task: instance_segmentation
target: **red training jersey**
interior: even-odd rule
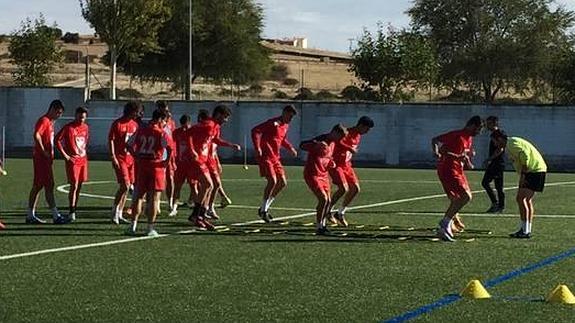
[[[328,140],[328,134],[316,137],[312,140],[301,142],[300,148],[308,152],[308,156],[304,168],[304,177],[328,177],[328,170],[335,167],[335,164],[332,158],[335,143]]]
[[[212,144],[229,147],[233,146],[232,144],[220,138],[220,125],[211,118],[208,118],[196,124],[189,129],[188,134],[188,142],[190,146],[195,151],[198,156],[198,161],[201,163],[205,163],[209,161],[210,156],[213,152],[213,148]]]
[[[174,144],[176,148],[175,153],[175,157],[177,162],[183,162],[187,158],[189,153],[188,149],[190,148],[188,142],[188,138],[187,131],[190,129],[183,127],[181,127],[174,130],[172,134]]]
[[[449,152],[458,155],[471,151],[473,140],[473,135],[464,129],[452,131],[438,136],[438,140],[442,145],[440,151],[445,151],[439,160],[438,167],[447,167],[458,171],[463,172],[463,165],[460,159],[445,153]]]
[[[130,139],[137,131],[139,126],[137,121],[130,118],[122,117],[113,122],[109,132],[108,139],[114,146],[114,150],[117,157],[125,159],[131,159],[132,157],[129,152],[127,148],[127,144]]]
[[[157,124],[151,124],[147,127],[142,127],[131,137],[129,142],[128,142],[138,161],[138,167],[163,167],[167,166],[167,161],[173,145],[172,140],[162,128]]]
[[[350,129],[347,135],[339,141],[335,143],[333,155],[333,159],[337,166],[352,166],[352,158],[353,154],[352,151],[357,151],[361,140],[361,134],[356,130]]]
[[[87,147],[89,140],[89,127],[87,124],[74,121],[65,125],[58,133],[55,139],[56,145],[60,151],[63,151],[71,157],[71,162],[76,165],[86,165],[88,160],[87,155]]]
[[[44,114],[37,122],[35,126],[34,137],[38,133],[45,150],[49,151],[51,156],[50,159],[54,159],[53,141],[54,143],[54,128],[53,121]],[[35,145],[34,143],[33,157],[38,158],[46,158],[40,146],[34,138]]]
[[[287,138],[287,134],[290,124],[281,122],[281,117],[277,117],[268,120],[254,127],[251,132],[252,141],[255,149],[261,149],[263,159],[278,160],[280,159],[280,148],[283,147],[290,150],[294,148]]]

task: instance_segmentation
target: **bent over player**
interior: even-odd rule
[[[316,197],[318,201],[316,208],[316,235],[324,235],[329,233],[326,224],[326,218],[329,212],[330,200],[330,184],[328,172],[330,168],[334,168],[335,164],[332,158],[333,151],[335,143],[340,140],[347,134],[347,128],[340,124],[333,127],[330,133],[318,136],[311,140],[301,142],[300,149],[308,152],[307,159],[304,168],[304,179],[309,188]]]
[[[438,159],[437,170],[438,176],[442,184],[444,190],[450,200],[450,204],[439,224],[438,235],[443,241],[455,241],[452,229],[452,226],[459,230],[463,230],[463,225],[457,217],[459,212],[464,206],[470,202],[472,195],[468,182],[464,172],[465,168],[474,168],[470,158],[473,153],[472,147],[473,137],[480,133],[482,126],[482,119],[478,116],[473,116],[467,123],[463,129],[449,132],[436,137],[432,139],[432,150],[434,154]]]

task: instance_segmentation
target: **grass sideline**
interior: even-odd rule
[[[514,191],[508,191],[506,216],[462,216],[470,229],[454,244],[433,242],[433,230],[447,202],[444,197],[432,198],[354,210],[348,216],[353,225],[349,229],[334,228],[335,237],[317,237],[313,235],[312,217],[292,219],[271,225],[253,224],[238,226],[229,225],[256,220],[255,210],[247,208],[230,208],[219,211],[229,230],[213,233],[190,232],[185,213],[173,218],[160,217],[159,232],[170,236],[157,239],[13,259],[0,260],[0,322],[31,322],[206,321],[267,321],[362,322],[386,320],[460,290],[472,278],[488,280],[574,247],[570,229],[575,218],[538,218],[534,224],[534,239],[526,241],[509,240],[506,235],[517,227]],[[27,226],[22,223],[31,177],[31,160],[8,160],[9,176],[0,178],[0,216],[10,227],[0,233],[0,256],[48,249],[122,240],[122,229],[108,223],[110,200],[94,198],[82,198],[78,223],[64,226]],[[526,322],[551,321],[572,322],[572,308],[530,301],[546,294],[560,282],[575,287],[572,269],[575,259],[568,259],[490,288],[496,299],[478,302],[464,300],[419,317],[418,321],[460,321],[475,322],[520,320]],[[361,169],[357,172],[364,181],[356,206],[442,194],[434,171],[411,170]],[[263,181],[258,178],[256,166],[245,171],[239,166],[225,166],[225,186],[236,206],[259,206]],[[540,214],[575,216],[570,198],[575,192],[575,184],[549,186],[544,193],[536,197],[537,210]],[[288,167],[288,189],[273,205],[282,208],[311,209],[315,203],[302,180],[301,167]],[[113,174],[109,163],[93,162],[90,169],[90,181],[113,181]],[[480,215],[489,205],[485,194],[478,194],[464,212]],[[85,185],[84,193],[111,196],[115,188],[112,183]],[[572,182],[575,176],[570,174],[550,174],[549,182]],[[470,172],[469,177],[473,190],[480,190],[481,172]],[[61,161],[55,164],[57,183],[64,184],[65,176]],[[273,215],[288,217],[308,212],[295,210],[276,210]],[[507,173],[506,187],[516,186],[516,175]],[[59,206],[66,206],[66,194],[56,192]]]

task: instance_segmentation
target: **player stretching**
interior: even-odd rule
[[[252,140],[260,170],[260,176],[266,178],[267,184],[264,190],[262,204],[258,210],[258,216],[268,224],[272,219],[269,210],[273,202],[279,193],[286,187],[287,183],[285,172],[281,162],[280,151],[281,147],[289,150],[293,157],[297,157],[297,151],[287,139],[287,134],[290,123],[297,112],[293,105],[288,105],[283,108],[281,116],[270,119],[254,127],[251,131]]]
[[[518,231],[510,235],[513,238],[523,238],[527,239],[531,238],[531,231],[533,219],[535,214],[533,200],[535,192],[543,192],[546,178],[547,166],[541,154],[534,145],[524,139],[517,137],[507,137],[503,132],[495,131],[493,137],[498,147],[506,150],[508,155],[512,161],[515,169],[520,174],[519,187],[516,198],[519,207],[521,220],[521,226]]]
[[[482,181],[482,185],[488,195],[491,202],[491,206],[485,213],[501,213],[505,207],[505,194],[503,188],[504,179],[505,163],[503,156],[504,154],[504,148],[500,148],[496,146],[493,139],[493,135],[496,131],[500,131],[498,124],[498,117],[494,116],[489,116],[486,120],[486,128],[492,132],[490,137],[489,152],[489,157],[485,162],[486,169]],[[494,194],[490,184],[493,180],[497,192],[497,196]]]
[[[186,141],[186,133],[191,127],[191,118],[188,114],[181,115],[180,121],[181,127],[175,129],[172,135],[176,151],[175,153],[176,167],[174,178],[174,201],[169,216],[176,216],[177,212],[178,204],[180,197],[182,185],[187,181],[190,186],[192,191],[196,188],[193,179],[187,177],[188,164],[186,159],[189,154],[188,149],[188,145]]]
[[[466,177],[464,173],[464,168],[473,168],[470,158],[473,153],[472,148],[472,138],[480,133],[482,126],[482,119],[478,116],[473,116],[467,123],[463,129],[446,133],[432,139],[432,151],[439,161],[437,167],[437,172],[445,192],[450,200],[450,205],[445,213],[444,218],[440,221],[439,226],[438,234],[441,239],[445,241],[455,241],[453,233],[452,226],[458,230],[462,230],[464,226],[458,218],[458,212],[472,199],[472,194]]]
[[[162,192],[166,186],[166,168],[171,158],[173,145],[172,140],[164,130],[169,117],[168,114],[161,110],[154,110],[149,126],[140,128],[129,141],[128,148],[132,154],[136,157],[138,163],[137,178],[132,208],[133,219],[132,223],[128,229],[127,233],[134,236],[136,233],[138,218],[142,211],[143,200],[146,195],[148,204],[146,210],[148,218],[148,223],[147,236],[158,236],[154,226]]]
[[[83,183],[88,180],[88,166],[87,147],[89,140],[89,128],[86,122],[88,111],[85,107],[78,107],[75,112],[75,120],[65,125],[56,135],[55,142],[58,149],[61,153],[65,160],[65,164],[66,172],[70,189],[68,196],[69,202],[69,211],[68,218],[71,222],[76,220],[76,211],[81,189]]]
[[[342,226],[348,226],[345,214],[347,208],[360,191],[359,181],[352,166],[352,157],[357,151],[361,140],[361,136],[367,134],[370,129],[374,127],[374,121],[370,118],[366,116],[362,116],[354,127],[348,129],[348,134],[341,140],[336,142],[333,155],[336,167],[329,171],[333,183],[338,186],[338,190],[332,195],[330,209],[331,211],[340,198],[344,195],[344,199],[339,209],[330,214],[330,219],[332,215]]]
[[[44,189],[45,193],[45,197],[52,214],[54,224],[63,224],[69,221],[60,215],[55,203],[54,192],[54,179],[52,166],[54,157],[53,141],[54,139],[54,121],[61,117],[64,111],[64,106],[60,100],[53,100],[50,105],[47,113],[38,120],[35,126],[34,135],[33,166],[34,164],[34,179],[32,188],[29,195],[28,210],[26,220],[26,224],[43,224],[45,221],[36,216],[36,208],[40,191]]]
[[[332,158],[333,150],[336,142],[342,139],[347,133],[347,129],[340,124],[333,127],[330,133],[319,136],[311,140],[303,141],[300,145],[300,149],[308,152],[307,159],[304,168],[304,179],[309,188],[317,198],[318,202],[316,209],[316,235],[324,235],[329,233],[326,224],[326,218],[329,214],[330,200],[330,184],[328,172],[330,168],[334,168],[335,164]]]
[[[175,154],[174,153],[171,160],[170,160],[166,169],[166,195],[168,199],[168,204],[171,211],[173,209],[174,195],[174,181],[176,166]],[[167,101],[162,100],[158,100],[156,103],[156,107],[168,115],[168,118],[163,130],[173,139],[173,133],[176,129],[176,125],[172,117]],[[171,147],[174,152],[176,149],[175,147]],[[161,212],[158,210],[158,214]]]
[[[143,107],[141,103],[136,101],[130,101],[124,106],[123,115],[122,117],[114,121],[110,129],[108,137],[108,142],[110,154],[113,166],[119,186],[115,195],[114,204],[112,210],[112,219],[113,223],[118,224],[121,222],[126,223],[130,222],[123,217],[123,211],[129,188],[135,183],[135,162],[133,157],[127,149],[127,143],[130,138],[137,130],[139,126],[137,120],[143,112]]]
[[[205,220],[206,215],[210,206],[210,194],[214,188],[214,184],[208,166],[208,161],[211,150],[212,143],[226,147],[231,147],[238,151],[241,150],[241,146],[225,141],[218,136],[220,126],[226,122],[231,115],[230,109],[224,105],[219,105],[213,109],[212,118],[208,118],[191,127],[188,133],[189,141],[192,145],[190,161],[191,167],[190,166],[191,177],[198,180],[198,192],[192,213],[189,218],[195,225],[201,228],[213,229],[213,225]]]

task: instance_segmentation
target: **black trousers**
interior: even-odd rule
[[[505,208],[505,194],[503,189],[504,173],[504,169],[501,167],[492,167],[487,169],[482,180],[482,185],[489,197],[493,205],[497,205],[501,208]],[[493,190],[490,185],[492,181],[494,182],[497,195],[493,192]]]

